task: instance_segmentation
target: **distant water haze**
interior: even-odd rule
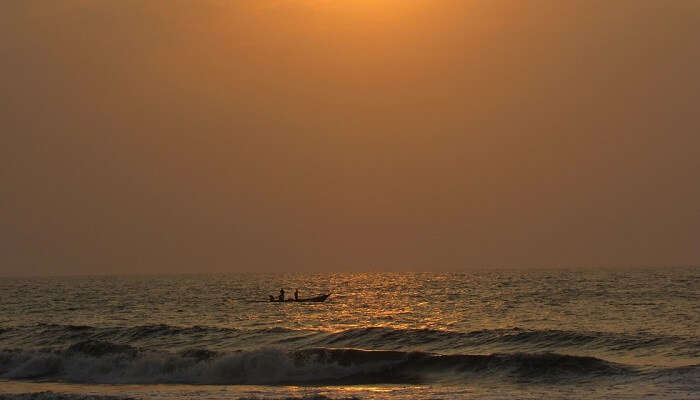
[[[694,0],[544,1],[415,0],[277,1],[154,0],[150,1],[8,0],[0,5],[0,275],[332,270],[450,270],[497,267],[664,266],[700,264],[700,49],[700,2]]]

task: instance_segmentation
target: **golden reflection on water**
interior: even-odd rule
[[[450,274],[436,275],[430,276],[425,285],[415,285],[416,281],[425,280],[429,276],[419,273],[356,273],[331,275],[329,285],[335,293],[331,299],[334,310],[332,314],[320,315],[324,330],[339,331],[355,328],[378,327],[389,327],[397,329],[425,329],[444,330],[463,322],[465,300],[471,300],[471,304],[482,304],[482,299],[473,297],[479,292],[468,278],[464,283],[464,288],[454,288],[454,281],[451,289],[447,289],[450,285],[445,285],[445,281],[450,281]],[[302,311],[298,311],[297,316],[301,317]],[[434,299],[439,299],[437,304]]]
[[[249,385],[194,385],[172,384],[137,385],[131,384],[116,385],[108,384],[75,384],[55,382],[4,381],[0,380],[0,395],[12,393],[33,393],[50,392],[63,394],[92,395],[143,398],[178,400],[196,398],[203,400],[210,400],[226,398],[305,398],[319,396],[324,396],[334,398],[362,398],[381,399],[385,396],[400,399],[411,399],[427,392],[436,392],[433,388],[423,385],[362,385],[340,386],[276,386],[269,387]],[[451,388],[449,393],[477,393],[480,389],[466,388]]]
[[[321,354],[304,350],[359,349],[367,352],[342,350],[373,360],[379,350],[434,353],[436,358],[449,355],[559,353],[578,357],[587,356],[632,366],[681,367],[698,364],[696,353],[692,353],[697,334],[696,301],[697,271],[657,272],[658,276],[640,273],[612,276],[608,272],[562,273],[422,274],[410,273],[356,274],[306,274],[233,276],[227,277],[165,277],[148,279],[153,292],[144,291],[145,281],[140,278],[112,279],[90,285],[78,280],[58,281],[78,286],[70,291],[40,282],[24,302],[21,310],[39,310],[51,305],[57,308],[37,321],[66,323],[58,319],[77,314],[74,309],[64,314],[53,299],[72,298],[82,314],[72,322],[96,325],[77,329],[122,340],[126,336],[132,346],[177,353],[184,348],[205,348],[230,354],[239,350],[253,354],[252,360],[267,359],[267,346],[279,347],[294,354]],[[203,399],[253,397],[272,398],[320,396],[377,399],[455,398],[459,396],[479,398],[493,381],[490,371],[480,386],[467,375],[443,376],[454,368],[450,365],[440,371],[422,370],[419,382],[440,382],[434,385],[303,386],[304,380],[283,381],[301,386],[74,385],[0,381],[0,393],[50,390],[63,392],[132,394],[139,398],[199,398]],[[301,288],[304,297],[315,295],[317,290],[334,293],[326,303],[271,303],[258,299],[274,288]],[[19,332],[45,331],[76,334],[75,326],[41,325],[28,318]],[[141,309],[156,309],[148,323],[168,322],[167,326],[143,324]],[[12,302],[6,302],[7,315],[25,315],[32,319],[40,312],[10,313]],[[87,295],[106,299],[104,306],[85,300]],[[106,327],[94,322],[95,315],[109,320]],[[326,364],[307,375],[313,377],[327,369]],[[118,317],[130,323],[116,328]],[[457,385],[446,392],[442,384]],[[15,293],[11,281],[6,292]],[[113,311],[114,303],[122,303],[118,311]],[[190,329],[190,321],[199,325]],[[152,331],[164,332],[152,337]],[[49,293],[41,303],[42,293]]]

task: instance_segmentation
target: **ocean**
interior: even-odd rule
[[[629,270],[578,270],[492,271],[449,273],[313,273],[2,278],[0,284],[0,399],[392,399],[700,399],[700,268],[661,268]],[[282,287],[290,297],[297,287],[302,298],[331,292],[324,303],[270,303],[267,296],[277,296]]]

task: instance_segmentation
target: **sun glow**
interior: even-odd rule
[[[392,19],[403,16],[430,3],[424,0],[405,1],[399,0],[289,0],[283,0],[275,3],[271,8],[281,8],[285,9],[302,6],[315,12],[323,14],[327,13],[336,17],[359,18],[388,18]]]

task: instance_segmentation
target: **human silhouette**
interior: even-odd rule
[[[299,292],[298,288],[297,288],[294,293],[294,297],[296,301],[297,300],[299,299]]]
[[[284,297],[285,293],[284,289],[280,289],[279,300],[280,301],[284,301]]]

